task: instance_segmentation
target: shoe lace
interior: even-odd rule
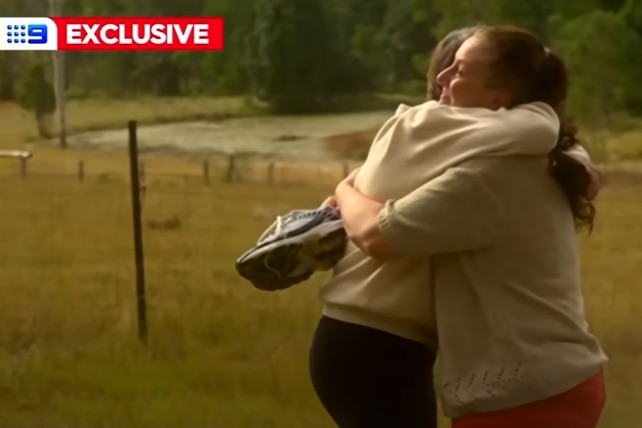
[[[270,238],[273,238],[282,234],[284,228],[287,223],[305,218],[312,217],[316,213],[313,211],[296,211],[287,215],[287,217],[282,216],[278,215],[275,221],[259,238],[258,242],[261,242]]]

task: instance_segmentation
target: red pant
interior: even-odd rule
[[[493,412],[473,414],[453,419],[452,428],[596,428],[606,399],[604,378],[603,373],[599,373],[574,388],[556,396],[517,407]]]

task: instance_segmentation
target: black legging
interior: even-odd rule
[[[313,385],[319,398],[326,410],[340,428],[437,428],[436,401],[432,379],[432,371],[436,355],[428,346],[378,330],[322,317],[317,327],[310,354],[310,369]]]

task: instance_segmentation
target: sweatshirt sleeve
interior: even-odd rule
[[[391,246],[400,257],[423,257],[436,254],[480,249],[493,243],[501,228],[502,209],[499,201],[481,178],[482,173],[463,167],[454,167],[400,199],[386,201],[378,217],[379,227],[387,244]]]
[[[422,107],[409,111],[404,118],[404,125],[409,132],[411,140],[416,142],[432,140],[437,136],[453,142],[448,150],[449,156],[468,155],[500,154],[505,155],[540,155],[549,153],[557,144],[560,126],[559,118],[553,108],[541,101],[517,106],[510,109],[491,110],[482,108],[466,108],[447,106],[436,103],[426,103]]]
[[[597,166],[592,161],[589,154],[583,146],[576,144],[567,150],[566,153],[571,157],[584,165],[589,176],[589,182],[585,194],[588,199],[591,200],[595,199],[601,190],[602,184],[601,174]]]
[[[567,154],[583,164],[589,170],[596,171],[597,173],[598,169],[597,166],[593,163],[587,150],[579,144],[576,144],[570,148],[566,152]]]

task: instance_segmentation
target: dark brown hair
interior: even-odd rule
[[[564,62],[558,55],[546,48],[535,35],[524,29],[508,26],[479,27],[475,32],[475,37],[480,37],[489,44],[494,52],[495,57],[491,64],[493,77],[489,85],[510,88],[512,97],[511,107],[521,104],[540,101],[550,105],[557,113],[561,123],[558,141],[556,146],[549,155],[549,172],[554,177],[568,201],[578,226],[587,225],[592,228],[595,215],[595,208],[585,194],[591,177],[583,164],[570,156],[565,152],[577,143],[577,128],[573,125],[565,114],[564,107],[568,91],[568,74]]]
[[[546,48],[535,35],[524,29],[508,26],[466,28],[449,33],[435,48],[428,73],[428,96],[436,100],[442,92],[435,78],[443,70],[451,65],[458,49],[465,40],[473,35],[481,37],[490,44],[496,54],[492,66],[493,77],[489,85],[506,87],[510,89],[513,97],[510,107],[537,101],[543,102],[551,106],[557,113],[561,123],[559,136],[556,147],[549,153],[549,173],[554,177],[568,201],[578,226],[587,225],[592,229],[595,216],[595,208],[587,196],[587,191],[590,180],[590,176],[584,164],[565,153],[569,149],[578,143],[577,129],[565,115],[564,105],[568,91],[568,74],[563,60],[553,52]]]
[[[497,85],[508,84],[514,94],[513,105],[536,101],[543,101],[555,109],[560,119],[560,134],[557,145],[549,155],[549,172],[555,178],[568,201],[578,225],[588,225],[592,228],[596,209],[585,195],[591,178],[582,163],[565,153],[569,149],[578,143],[576,128],[564,113],[564,105],[568,88],[568,76],[564,62],[553,52],[547,49],[535,35],[519,28],[507,26],[498,27],[467,27],[450,32],[436,46],[431,57],[427,75],[428,85],[428,98],[434,100],[439,99],[442,89],[437,80],[437,76],[454,62],[456,53],[465,40],[476,34],[486,38],[496,50],[497,58],[494,63],[495,78],[489,83]]]

